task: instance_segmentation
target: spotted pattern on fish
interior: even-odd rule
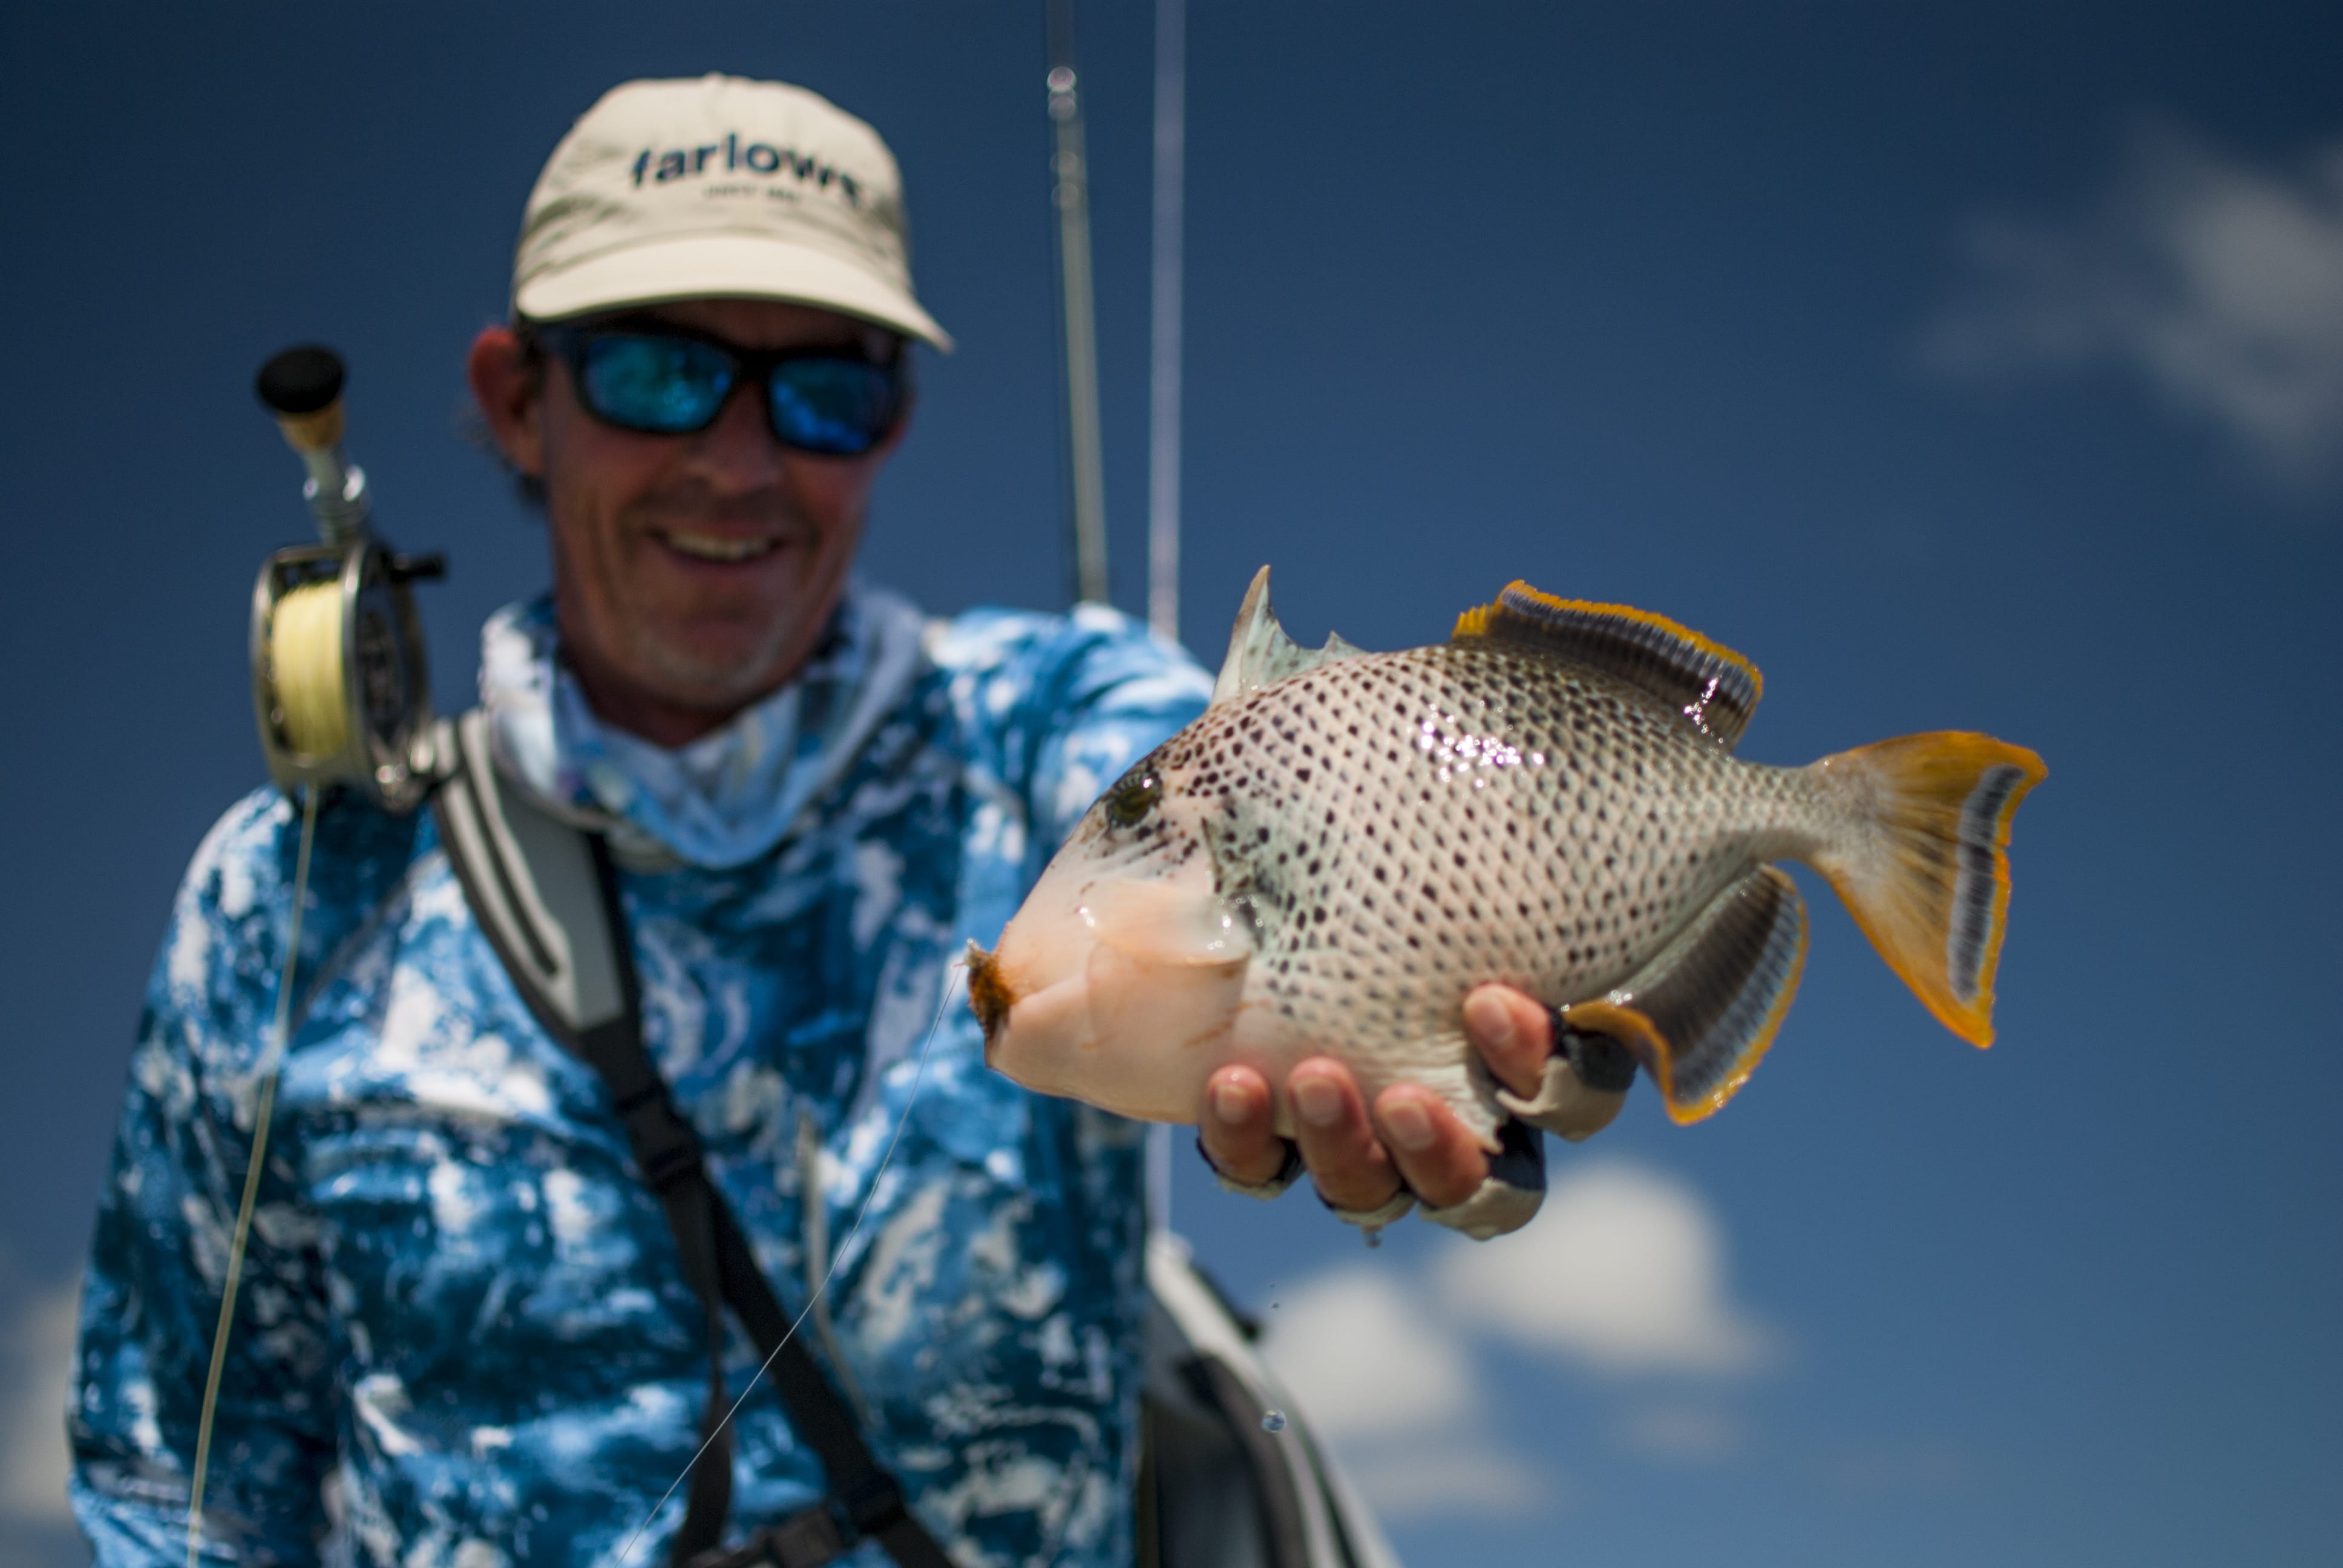
[[[1407,1042],[1453,1031],[1460,996],[1481,980],[1505,980],[1552,1003],[1601,993],[1635,972],[1689,917],[1814,815],[1791,774],[1736,763],[1640,691],[1554,668],[1553,661],[1523,650],[1435,647],[1329,664],[1212,710],[1141,764],[1216,805],[1208,833],[1221,894],[1248,911],[1260,939],[1253,965],[1263,997],[1302,1034],[1365,1050]]]

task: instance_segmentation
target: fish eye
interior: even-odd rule
[[[1138,772],[1127,776],[1111,789],[1105,799],[1104,814],[1111,826],[1126,829],[1136,826],[1151,812],[1161,797],[1161,786],[1160,779],[1151,772]]]

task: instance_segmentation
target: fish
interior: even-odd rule
[[[1370,653],[1335,638],[1304,649],[1276,621],[1264,566],[1243,601],[1209,709],[1108,787],[1080,821],[990,950],[969,944],[969,992],[990,1065],[1027,1088],[1150,1121],[1197,1122],[1211,1074],[1231,1062],[1257,1069],[1272,1087],[1279,1131],[1293,1127],[1282,1086],[1295,1063],[1323,1052],[1347,1064],[1369,1099],[1401,1081],[1430,1088],[1492,1153],[1510,1117],[1578,1137],[1609,1119],[1626,1086],[1574,1082],[1578,1059],[1557,1051],[1536,1097],[1522,1098],[1493,1078],[1466,1039],[1463,999],[1485,981],[1512,986],[1555,1010],[1569,1031],[1624,1046],[1679,1124],[1700,1121],[1735,1095],[1775,1040],[1803,974],[1809,929],[1798,885],[1775,862],[1799,861],[1822,874],[1885,962],[1953,1035],[1987,1046],[2010,889],[2006,850],[2015,809],[2047,771],[2036,752],[1975,732],[1909,734],[1785,769],[1734,756],[1764,688],[1760,671],[1742,655],[1660,614],[1545,594],[1519,580],[1459,618],[1446,644]]]

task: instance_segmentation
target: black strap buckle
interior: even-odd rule
[[[689,1568],[822,1568],[845,1555],[851,1543],[828,1504],[814,1504],[756,1532],[738,1548],[711,1550],[692,1559]]]
[[[626,1130],[645,1184],[663,1197],[679,1184],[705,1172],[699,1141],[690,1126],[676,1110],[663,1082],[656,1079],[614,1106]]]
[[[645,1151],[641,1173],[646,1185],[663,1197],[683,1182],[700,1176],[704,1171],[704,1163],[696,1141],[683,1139],[659,1149]]]
[[[875,1538],[907,1517],[908,1510],[902,1493],[890,1474],[874,1470],[856,1478],[850,1485],[838,1493],[837,1501],[860,1538]]]

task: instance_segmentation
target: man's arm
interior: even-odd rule
[[[290,815],[280,797],[254,796],[231,812],[200,849],[179,895],[152,979],[85,1286],[71,1428],[75,1512],[102,1568],[182,1564],[198,1417],[252,1132],[256,1070],[270,1030],[288,902]],[[336,1448],[331,1319],[305,1214],[291,1199],[289,1148],[272,1147],[245,1259],[236,1316],[222,1375],[206,1493],[206,1559],[254,1565],[314,1563],[325,1522],[319,1487]]]

